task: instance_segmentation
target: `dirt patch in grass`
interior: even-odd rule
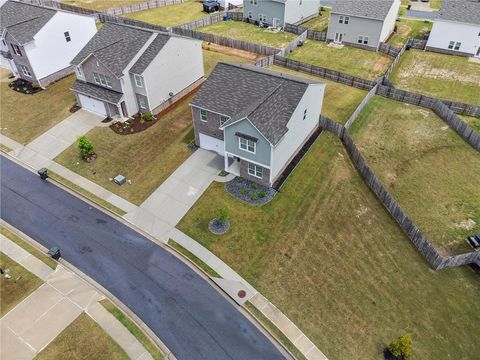
[[[43,282],[42,280],[0,251],[0,267],[4,273],[0,275],[0,317],[2,317],[14,307],[39,287]],[[4,275],[8,274],[11,278],[7,279]]]
[[[38,360],[75,359],[81,359],[83,360],[92,359],[128,360],[129,358],[125,351],[92,319],[87,314],[83,313],[66,328],[44,349],[34,358]]]
[[[223,54],[235,57],[239,59],[244,59],[253,63],[263,56],[257,54],[242,50],[223,46],[212,43],[203,42],[203,49],[206,50]]]
[[[428,110],[375,96],[364,109],[351,130],[355,140],[373,170],[381,179],[395,198],[428,238],[444,253],[463,253],[471,250],[465,242],[465,237],[480,230],[480,193],[477,180],[480,176],[480,155],[452,130],[437,116]],[[458,224],[474,224],[470,230]]]
[[[225,52],[221,51],[221,52],[207,50],[203,50],[203,55],[204,67],[205,75],[208,76],[219,62],[234,63],[253,63],[254,61],[249,59],[245,57],[234,56]],[[206,45],[208,49],[211,45]],[[219,48],[215,48],[218,50],[224,50]]]

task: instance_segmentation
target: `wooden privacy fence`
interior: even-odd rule
[[[320,41],[326,41],[327,36],[327,32],[323,31],[319,31],[313,30],[307,27],[286,23],[284,29],[284,31],[296,34],[297,35],[304,33],[306,30],[307,34],[307,39],[315,40]]]
[[[98,16],[99,21],[103,23],[109,22],[112,23],[117,23],[127,25],[134,26],[151,30],[163,32],[170,32],[170,28],[158,25],[154,25],[149,23],[137,20],[111,15],[100,13]]]
[[[427,42],[427,40],[412,39],[408,39],[410,40],[410,44],[412,48],[416,49],[425,50]]]
[[[129,13],[152,9],[160,7],[163,7],[171,5],[180,4],[184,2],[184,0],[152,0],[146,2],[128,5],[120,7],[106,9],[101,12],[103,12],[112,15],[121,15]]]
[[[388,79],[391,75],[401,58],[406,49],[406,44],[404,44],[404,45],[401,49],[397,49],[398,51],[396,54],[394,61],[391,63],[384,76]]]
[[[260,67],[264,68],[274,64],[274,55],[269,55],[271,56],[264,57],[256,61],[254,65]]]
[[[360,113],[368,102],[376,93],[379,83],[377,83],[367,94],[366,96],[358,106],[356,109],[345,124],[346,125],[344,125],[346,129],[349,129],[350,127],[354,122],[357,118]]]
[[[451,256],[442,256],[409,217],[394,198],[387,190],[370,168],[348,133],[347,129],[342,125],[321,115],[319,121],[321,128],[330,132],[340,138],[349,156],[366,184],[399,225],[411,241],[428,262],[432,268],[436,270],[480,262],[480,252],[471,252],[459,255]]]
[[[193,30],[206,26],[211,25],[224,20],[224,17],[233,21],[243,21],[243,15],[241,12],[225,11],[224,12],[220,12],[216,14],[209,16],[196,20],[177,26],[179,28]]]
[[[388,44],[381,42],[378,48],[378,51],[393,57],[396,58],[400,53],[402,49],[394,47]]]
[[[305,31],[293,40],[283,48],[281,49],[277,55],[285,57],[286,56],[296,48],[299,44],[303,44],[305,40],[307,35],[307,31]]]
[[[18,0],[21,2],[29,4],[58,9],[69,11],[75,13],[87,15],[97,15],[99,12],[95,10],[84,8],[66,4],[58,1],[50,0]]]
[[[356,77],[337,71],[314,65],[301,62],[276,55],[274,58],[274,64],[290,69],[309,74],[347,85],[365,90],[371,90],[376,84],[376,82]]]

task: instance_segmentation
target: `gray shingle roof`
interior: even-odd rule
[[[3,34],[5,28],[20,44],[24,44],[33,40],[33,38],[44,25],[56,14],[55,10],[37,6],[22,3],[14,1],[7,1],[0,9],[0,30]]]
[[[74,65],[78,65],[92,54],[105,66],[118,77],[121,77],[124,70],[148,40],[155,32],[114,23],[106,23],[94,36],[77,55],[71,62]]]
[[[333,6],[331,12],[337,14],[355,16],[364,17],[381,20],[385,19],[388,13],[394,2],[394,0],[337,0]]]
[[[94,98],[114,104],[118,104],[124,94],[99,86],[89,83],[77,80],[72,84],[71,90]]]
[[[130,70],[130,72],[137,74],[142,74],[148,66],[158,54],[171,37],[168,35],[162,34],[158,34],[156,37],[140,57]]]
[[[437,15],[437,18],[445,20],[465,23],[474,24],[480,24],[480,2],[476,1],[458,0],[444,0],[444,1]]]
[[[247,117],[262,134],[275,146],[288,131],[287,124],[302,97],[310,84],[318,84],[322,82],[296,77],[249,65],[235,65],[223,63],[219,63],[215,68],[202,87],[192,100],[191,105],[222,114],[230,117],[226,125]]]

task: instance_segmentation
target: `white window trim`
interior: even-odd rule
[[[140,88],[143,88],[143,77],[140,75],[134,74],[134,77],[135,85]]]
[[[305,120],[307,116],[307,112],[309,112],[307,110],[309,109],[305,109],[303,115],[303,120]]]
[[[339,17],[339,21],[337,21],[341,24],[345,23],[344,22],[344,16],[340,15]]]
[[[239,149],[240,149],[247,152],[254,154],[256,154],[256,144],[254,141],[240,137],[239,138]],[[251,142],[253,145],[253,151],[249,150],[248,142]],[[242,140],[245,140],[246,142],[246,148],[243,148],[242,145]]]
[[[104,87],[111,88],[112,88],[112,86],[111,79],[105,75],[94,72],[93,73],[95,83]]]
[[[147,109],[147,106],[144,98],[143,97],[139,97],[138,99],[139,107],[142,109]],[[143,107],[142,105],[143,103]]]
[[[69,32],[70,31],[66,31],[65,33],[64,31],[64,35],[66,42],[71,42],[71,36]]]
[[[344,18],[344,22],[345,26],[347,24],[349,24],[349,18],[350,20],[349,16],[345,16]]]
[[[263,168],[260,166],[249,162],[247,166],[247,171],[248,175],[261,179],[263,179]],[[254,169],[253,174],[250,170],[250,166],[253,166]],[[261,174],[261,176],[258,176],[257,173],[257,169],[259,169]]]
[[[202,122],[206,122],[208,121],[208,117],[207,113],[208,114],[207,110],[201,109],[200,110],[200,119]]]
[[[27,66],[23,65],[21,65],[22,72],[25,76],[30,77],[32,77],[32,75],[30,71]]]
[[[12,44],[12,46],[14,53],[18,56],[22,56],[22,53],[19,46],[15,44]]]
[[[453,47],[454,51],[459,51],[462,43],[460,42],[455,42],[454,49]],[[457,47],[458,45],[458,49]]]
[[[220,127],[224,125],[230,118],[227,116],[221,115],[220,118]],[[224,119],[223,123],[222,124],[222,119]]]
[[[81,65],[79,65],[75,67],[75,71],[76,71],[77,78],[79,78],[83,80],[85,80],[85,77],[83,71],[81,67]]]

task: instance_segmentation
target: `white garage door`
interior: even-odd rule
[[[224,142],[221,140],[217,139],[213,137],[202,134],[199,134],[200,146],[201,148],[214,151],[223,156],[224,154]]]
[[[85,110],[90,111],[94,113],[99,114],[103,116],[107,116],[107,112],[105,106],[105,104],[101,101],[79,94],[79,99],[81,103],[81,107]]]

